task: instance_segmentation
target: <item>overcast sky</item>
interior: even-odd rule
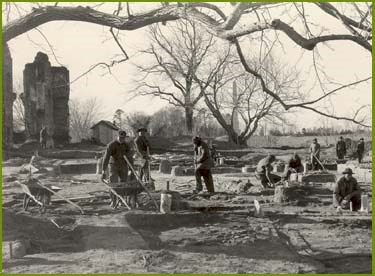
[[[9,46],[12,54],[15,86],[22,83],[23,71],[25,64],[33,61],[38,50],[47,53],[53,66],[59,66],[59,62],[68,68],[70,73],[70,79],[73,80],[94,64],[122,58],[120,50],[110,37],[109,28],[87,23],[73,22],[51,22],[38,27],[48,39],[58,57],[58,62],[53,56],[45,40],[40,33],[34,30],[20,36],[10,41]],[[112,68],[112,76],[104,69],[96,69],[86,76],[71,84],[71,99],[85,99],[96,96],[102,104],[106,120],[111,120],[115,110],[120,108],[126,112],[135,111],[143,111],[151,115],[167,103],[156,98],[137,98],[130,101],[128,92],[134,85],[133,81],[138,74],[132,63],[141,63],[145,61],[145,57],[139,54],[139,49],[145,49],[149,44],[143,28],[133,31],[122,31],[122,42],[130,56],[130,60]],[[356,44],[345,41],[338,41],[318,46],[320,57],[325,63],[320,65],[334,80],[343,84],[352,82],[371,75],[371,54]],[[351,115],[359,105],[371,103],[371,80],[352,89],[343,90],[328,106],[333,103],[336,112],[341,115]],[[305,68],[305,72],[311,72],[311,65],[312,53],[301,49],[284,36],[279,37],[283,41],[284,49],[279,49],[281,59],[292,64],[298,63],[299,68]],[[317,115],[310,112],[300,110],[289,117],[299,128],[306,127],[320,126],[323,119]],[[346,32],[337,21],[319,11],[315,11],[319,24],[336,31]],[[156,4],[142,3],[136,8],[145,10]],[[30,8],[28,3],[16,3],[26,9]],[[321,95],[316,91],[311,91],[312,95]],[[108,6],[108,10],[113,10],[112,6]],[[63,2],[62,5],[69,5]]]

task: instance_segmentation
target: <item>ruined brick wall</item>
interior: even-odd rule
[[[52,67],[52,80],[53,102],[54,118],[55,128],[53,137],[55,144],[65,144],[69,143],[69,96],[70,92],[69,79],[69,71],[64,67]]]
[[[3,59],[2,70],[2,133],[3,149],[8,147],[13,144],[13,103],[16,98],[16,94],[13,91],[13,83],[12,60],[11,56],[10,51],[7,44],[2,45],[3,52],[2,61]]]
[[[43,125],[47,126],[48,140],[55,145],[68,143],[69,120],[64,117],[69,118],[69,107],[61,108],[64,104],[59,103],[62,98],[63,103],[67,102],[69,98],[69,86],[64,82],[65,88],[60,88],[61,79],[69,80],[69,73],[67,69],[63,67],[52,67],[46,54],[38,52],[33,63],[26,64],[24,71],[24,91],[22,98],[24,104],[26,121],[25,124],[27,139],[35,139],[39,140],[39,133]]]

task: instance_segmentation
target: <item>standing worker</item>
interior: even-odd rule
[[[139,175],[140,179],[146,182],[150,181],[149,162],[150,158],[149,153],[150,148],[150,144],[147,138],[146,137],[147,129],[145,128],[140,128],[137,130],[138,136],[134,142],[135,146],[136,154],[135,152],[135,157],[137,160],[137,162],[140,166]]]
[[[279,182],[281,179],[281,177],[277,175],[271,173],[273,168],[271,164],[276,160],[276,159],[275,155],[268,155],[268,156],[262,159],[258,162],[255,174],[258,178],[260,178],[262,186],[265,188],[269,188],[273,187],[275,183]]]
[[[42,149],[46,149],[47,147],[47,137],[48,135],[46,126],[43,125],[41,130],[40,131],[40,145]]]
[[[193,193],[198,193],[203,190],[201,177],[203,177],[208,193],[214,193],[214,187],[212,174],[211,169],[213,166],[213,161],[210,154],[208,145],[199,137],[195,136],[193,139],[194,149],[195,160],[194,161],[195,166],[196,188]]]
[[[109,179],[111,183],[124,182],[128,181],[128,174],[129,170],[128,165],[124,157],[125,155],[132,164],[132,153],[130,145],[126,141],[127,136],[125,131],[119,130],[117,139],[111,142],[107,146],[106,151],[104,155],[103,161],[102,174],[102,179],[106,179],[106,171],[109,164]],[[111,206],[116,206],[116,198],[111,192]]]
[[[217,154],[216,147],[213,143],[210,149],[210,151],[211,157],[214,163],[215,164],[217,160]]]
[[[364,138],[361,138],[360,141],[357,146],[358,164],[359,163],[363,162],[362,161],[363,156],[365,149]]]
[[[361,208],[361,191],[358,184],[357,180],[352,176],[354,174],[350,168],[346,168],[343,172],[344,176],[340,178],[337,182],[335,186],[334,192],[333,203],[334,207],[340,207],[343,209],[349,209],[350,205],[350,201],[352,204],[352,210],[355,211]]]
[[[341,136],[339,141],[337,142],[336,147],[337,158],[340,159],[344,159],[346,154],[346,146],[345,141],[344,141],[342,136]]]
[[[312,166],[312,170],[317,170],[321,167],[319,163],[320,161],[320,144],[318,143],[316,137],[315,139],[314,137],[313,142],[310,146],[310,154]]]

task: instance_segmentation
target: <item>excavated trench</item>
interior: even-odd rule
[[[283,262],[294,261],[316,267],[316,273],[367,273],[371,272],[371,254],[343,254],[335,253],[322,249],[311,249],[315,243],[306,241],[308,235],[303,233],[317,225],[324,229],[336,231],[342,229],[350,229],[355,231],[371,229],[371,220],[352,219],[348,220],[338,220],[334,218],[318,219],[314,217],[306,217],[269,212],[265,218],[256,218],[244,210],[239,211],[215,212],[184,212],[168,214],[148,213],[140,211],[92,216],[77,218],[78,226],[71,231],[59,230],[52,222],[41,217],[31,217],[3,209],[3,242],[24,239],[30,240],[30,245],[25,254],[33,254],[55,252],[81,252],[92,249],[108,249],[116,251],[134,249],[165,250],[212,254],[224,254],[230,256],[251,259],[271,259]],[[351,259],[355,260],[355,265],[347,266],[347,262]],[[292,225],[294,229],[289,229],[286,225]],[[311,253],[306,254],[309,249]]]

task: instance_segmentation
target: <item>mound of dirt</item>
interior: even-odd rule
[[[249,162],[249,164],[257,164],[259,161],[267,156],[266,154],[259,154],[253,153],[249,153],[245,155],[240,158],[240,159],[244,161]]]

